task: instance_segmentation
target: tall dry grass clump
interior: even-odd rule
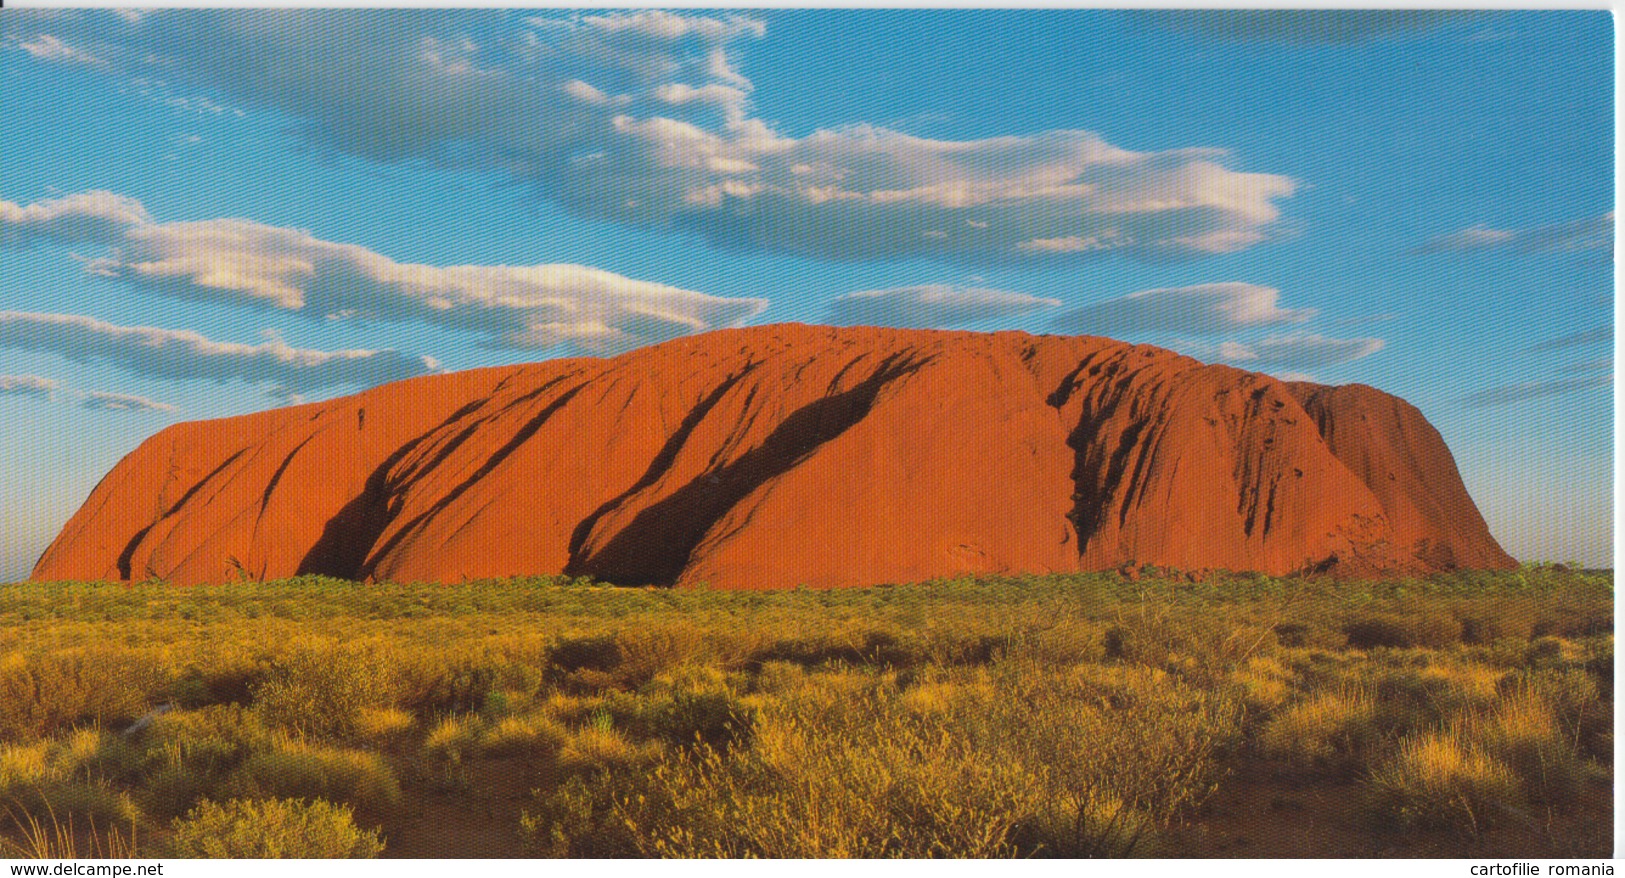
[[[1504,763],[1459,733],[1439,731],[1410,736],[1400,741],[1395,753],[1372,770],[1369,782],[1373,805],[1380,820],[1405,828],[1416,827],[1446,829],[1476,837],[1486,829],[1517,813],[1523,802],[1518,776]]]
[[[1286,708],[1263,727],[1259,740],[1263,754],[1301,771],[1319,772],[1335,776],[1350,776],[1363,768],[1381,737],[1375,723],[1376,708],[1368,692],[1358,687],[1346,686],[1313,694]]]
[[[126,822],[127,830],[108,822],[99,826],[92,818],[77,827],[74,815],[60,816],[48,800],[40,807],[26,809],[10,804],[4,805],[3,812],[13,831],[10,835],[0,834],[0,857],[26,859],[126,859],[141,856],[134,819]]]

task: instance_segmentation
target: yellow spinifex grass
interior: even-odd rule
[[[64,826],[80,847],[140,833],[143,851],[227,855],[308,851],[290,840],[308,828],[335,855],[367,855],[375,841],[445,831],[445,855],[479,854],[450,821],[426,821],[424,808],[461,807],[479,815],[486,843],[537,856],[1180,856],[1213,852],[1215,822],[1272,784],[1291,800],[1361,802],[1370,820],[1344,820],[1339,829],[1357,849],[1494,851],[1536,834],[1553,852],[1604,852],[1612,770],[1612,580],[1530,569],[1376,583],[1217,574],[1200,583],[1149,575],[1131,583],[1109,573],[972,579],[868,589],[742,593],[618,588],[537,578],[440,585],[360,584],[317,578],[178,590],[149,585],[31,583],[0,587],[0,799],[18,818],[0,817],[0,844],[61,852]],[[1286,806],[1258,816],[1266,824],[1307,812]]]
[[[1515,813],[1523,801],[1517,775],[1507,766],[1475,742],[1454,731],[1425,732],[1402,739],[1393,756],[1374,768],[1369,783],[1382,814],[1403,824],[1452,829],[1474,836]]]

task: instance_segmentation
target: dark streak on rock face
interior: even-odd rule
[[[1414,407],[1370,387],[1292,383],[1102,338],[777,325],[689,337],[607,360],[572,359],[414,379],[328,402],[170,428],[149,439],[105,478],[37,564],[34,579],[162,577],[182,584],[302,573],[421,582],[566,571],[626,583],[751,588],[850,586],[967,574],[1103,570],[1127,565],[1368,575],[1514,566],[1489,534],[1438,434]]]

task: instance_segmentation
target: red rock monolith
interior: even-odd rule
[[[1370,387],[1294,383],[1105,338],[779,325],[695,335],[609,359],[578,358],[412,379],[332,401],[168,428],[143,443],[105,478],[37,563],[34,579],[166,580],[186,584],[316,573],[355,579],[442,582],[526,574],[590,575],[609,582],[747,589],[854,586],[952,576],[1158,567],[1368,575],[1515,566],[1487,531],[1440,436],[1414,407]]]

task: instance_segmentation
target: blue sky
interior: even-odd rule
[[[585,353],[601,355],[720,326],[796,321],[1107,334],[1286,377],[1370,384],[1414,402],[1443,433],[1494,533],[1517,558],[1612,565],[1613,44],[1608,12],[702,11],[7,11],[0,21],[0,424],[0,580],[20,577],[104,472],[163,425],[336,396],[412,374]]]

